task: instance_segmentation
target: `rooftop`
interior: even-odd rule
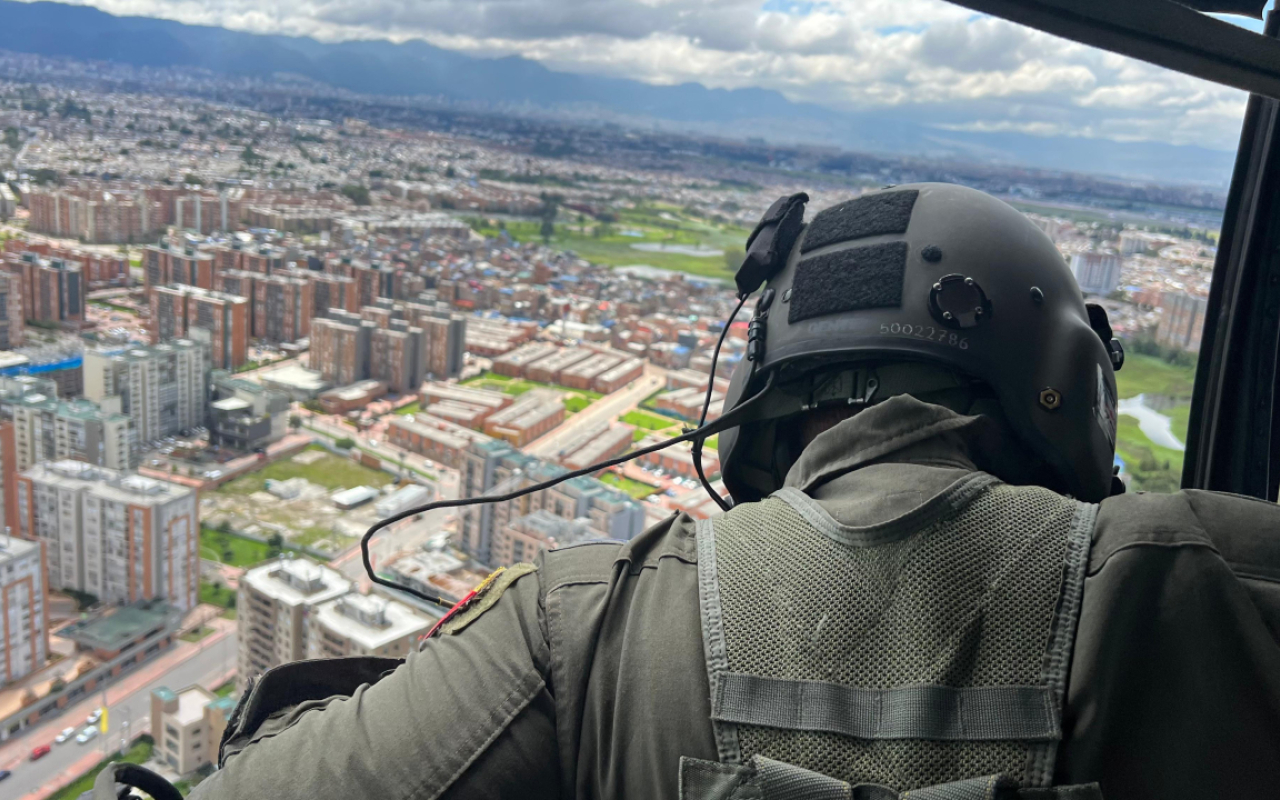
[[[177,695],[178,703],[178,710],[174,713],[173,718],[178,724],[184,727],[193,724],[202,720],[205,707],[218,698],[201,686],[192,686],[180,691]]]
[[[354,594],[328,601],[317,607],[314,612],[315,622],[336,634],[352,641],[369,650],[374,650],[420,631],[425,632],[435,621],[419,615],[408,607],[398,602],[378,597]]]
[[[287,605],[314,605],[338,597],[350,591],[352,583],[336,571],[302,558],[274,560],[249,570],[241,579],[257,591]]]
[[[25,557],[33,553],[38,553],[39,543],[6,535],[0,537],[0,565],[7,561]]]
[[[74,622],[56,634],[90,649],[113,651],[122,649],[126,645],[144,638],[149,632],[177,624],[181,616],[179,610],[160,600],[150,600],[118,608],[102,617]]]

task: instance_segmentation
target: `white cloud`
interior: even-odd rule
[[[780,91],[790,98],[848,110],[884,111],[951,130],[1013,130],[1036,134],[1145,139],[1226,149],[1234,148],[1246,99],[1243,93],[1060,39],[937,0],[552,0],[80,0],[114,14],[152,16],[253,32],[312,36],[324,40],[363,38],[424,39],[436,45],[483,56],[522,55],[559,70],[631,78],[661,85],[695,81],[714,88],[758,87]]]

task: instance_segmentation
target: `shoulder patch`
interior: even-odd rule
[[[494,571],[446,613],[423,639],[429,639],[437,633],[444,635],[452,635],[461,631],[495,604],[506,590],[519,578],[536,571],[537,567],[531,563],[521,563],[508,567],[503,567]]]

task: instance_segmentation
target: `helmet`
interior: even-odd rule
[[[781,421],[790,415],[833,403],[867,405],[897,393],[918,394],[911,382],[922,375],[924,392],[946,390],[945,375],[963,375],[986,388],[1021,444],[1047,466],[1049,487],[1094,503],[1111,494],[1116,428],[1116,370],[1124,359],[1100,306],[1086,306],[1074,277],[1053,242],[1025,215],[983,192],[951,184],[923,183],[885,188],[815,214],[764,288],[749,326],[747,354],[736,366],[725,401],[726,415],[767,386],[769,394],[743,425],[720,433],[719,447],[724,483],[737,503],[761,498],[780,488],[791,460],[780,457]]]

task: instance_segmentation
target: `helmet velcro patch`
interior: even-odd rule
[[[874,308],[901,307],[904,275],[908,246],[905,242],[890,242],[849,249],[803,259],[797,266],[792,286],[788,317],[788,324],[819,316]]]
[[[879,192],[858,197],[822,211],[815,216],[806,230],[801,248],[803,253],[828,245],[865,237],[888,234],[903,234],[907,229],[918,194],[918,190],[904,190],[893,192]]]

